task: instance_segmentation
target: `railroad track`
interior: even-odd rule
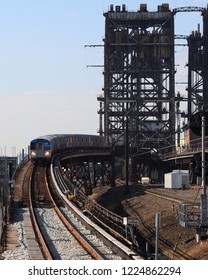
[[[191,199],[188,197],[183,196],[179,197],[179,195],[174,195],[167,193],[161,193],[161,189],[159,192],[157,189],[153,190],[147,190],[149,189],[145,190],[145,193],[162,198],[166,200],[168,200],[176,203],[180,203],[185,201],[188,202],[193,202],[193,198]],[[196,191],[196,195],[194,199],[195,201],[197,194],[197,189]],[[168,190],[166,189],[165,191],[167,192]],[[141,189],[143,189],[142,186]],[[185,190],[184,193],[185,195]]]
[[[55,174],[51,174],[57,169],[51,167],[50,171],[44,167],[38,167],[33,170],[33,166],[29,166],[25,173],[24,183],[22,188],[23,192],[22,197],[24,197],[23,202],[24,206],[29,204],[26,199],[28,196],[28,185],[31,177],[32,182],[32,176],[31,174],[34,170],[34,185],[36,186],[36,190],[30,204],[35,204],[35,214],[41,219],[46,216],[50,217],[48,221],[43,221],[44,225],[42,230],[43,232],[46,224],[48,225],[48,229],[50,232],[50,227],[53,228],[54,224],[50,225],[51,217],[55,217],[54,211],[57,203],[57,208],[64,217],[70,217],[70,225],[72,232],[77,228],[83,227],[82,224],[87,228],[85,232],[81,230],[80,234],[86,242],[86,237],[89,237],[88,243],[90,242],[93,248],[97,246],[92,241],[92,236],[91,231],[95,228],[95,224],[84,215],[67,199],[63,189],[59,184],[55,178]],[[96,204],[87,206],[81,197],[80,202],[87,207],[89,216],[91,215],[90,211],[93,209],[92,215],[96,221],[95,214],[100,217],[101,223],[108,219],[110,220],[112,215],[113,223],[119,225],[113,231],[113,226],[108,226],[103,222],[103,226],[106,228],[108,232],[114,231],[118,238],[119,238],[120,234],[116,229],[122,230],[122,218],[119,216]],[[169,257],[167,255],[172,254],[177,259],[192,259],[190,256],[178,248],[177,243],[173,243],[166,239],[161,237],[160,239],[161,251],[168,253],[163,255],[164,259]],[[146,232],[145,237],[149,238],[149,242],[154,246],[153,238],[155,235],[154,227],[150,226],[144,218],[129,205],[129,211],[136,220],[140,221],[139,227],[142,225]],[[146,192],[149,195],[155,196],[172,202],[177,203],[185,199],[180,199],[173,195],[161,193],[161,191],[151,189],[137,186],[138,191]],[[128,259],[133,257],[134,260],[139,255],[128,248],[115,257],[117,258]],[[105,252],[99,252],[100,254],[99,258],[109,259],[113,256],[106,246]],[[104,240],[103,235],[107,236],[106,232],[102,233],[98,229],[97,238],[100,243],[102,238]],[[114,244],[109,244],[115,253],[119,250],[116,244],[117,240],[114,240]],[[44,192],[45,187],[43,188],[44,185],[49,186],[52,193],[52,199],[48,193],[48,191]],[[55,258],[60,258],[59,254],[57,253],[58,249],[54,249],[55,253]],[[26,226],[26,231],[30,234],[30,226]],[[35,239],[37,239],[40,246],[40,238],[37,234]],[[30,245],[32,251],[34,251],[34,244]],[[42,254],[44,259],[47,259],[47,254]],[[109,243],[110,236],[108,240],[102,241],[104,243]],[[87,260],[86,250],[83,254]],[[51,248],[55,248],[55,245],[50,245]],[[141,235],[140,229],[135,225]],[[26,210],[25,216],[29,216]],[[77,220],[83,222],[79,222],[76,226]],[[50,202],[53,198],[56,201]],[[69,233],[65,233],[64,238]],[[34,255],[30,258],[35,259]],[[75,218],[75,222],[71,221]],[[44,247],[42,244],[40,248]],[[111,225],[112,221],[110,221],[110,225]],[[127,202],[126,207],[128,207]],[[91,256],[90,258],[95,258]]]
[[[46,183],[44,175],[44,169],[41,168],[37,166],[35,166],[34,170],[33,170],[29,187],[29,194],[28,198],[29,202],[29,210],[32,224],[33,228],[30,230],[34,230],[35,235],[37,240],[42,254],[44,259],[51,260],[53,259],[52,253],[51,253],[48,245],[46,239],[42,233],[40,223],[38,217],[38,210],[37,212],[38,207],[45,208],[50,206],[50,198],[47,190]],[[39,248],[35,249],[38,251]]]
[[[160,253],[163,257],[165,259],[169,259],[168,255],[173,255],[174,253],[174,257],[177,259],[184,260],[193,260],[193,258],[186,253],[176,247],[174,243],[172,243],[168,240],[164,238],[160,237]],[[141,231],[141,224],[143,228],[142,231],[145,231],[147,237],[144,237],[146,241],[154,247],[155,241],[156,240],[152,240],[155,236],[155,231],[153,227],[149,226],[147,222],[142,217],[139,213],[139,212],[133,209],[132,209],[130,205],[128,205],[128,202],[125,202],[125,206],[127,207],[129,211],[140,223],[140,225],[138,229],[139,230]]]
[[[46,167],[37,166],[34,171],[31,182],[32,189],[31,194],[31,203],[32,209],[30,210],[33,218],[33,223],[36,233],[36,237],[39,242],[42,253],[45,259],[70,259],[70,255],[72,259],[122,259],[114,253],[93,234],[81,224],[69,209],[65,209],[65,207],[58,207],[55,201],[57,197],[53,198],[50,193],[49,188],[53,187],[48,185],[50,181],[47,177]],[[56,221],[54,226],[54,221],[51,222],[52,219]],[[73,244],[71,243],[73,238]],[[60,205],[60,198],[59,200],[58,199]]]
[[[128,201],[125,201],[125,208],[128,209],[128,213],[132,215],[138,222],[138,225],[136,225],[141,233],[142,236],[145,236],[146,241],[154,247],[155,242],[154,237],[155,239],[155,228],[150,225],[149,221],[143,218],[143,217],[140,213],[140,212],[133,208]],[[177,242],[174,243],[167,239],[161,236],[160,237],[160,252],[164,259],[165,258],[169,258],[168,256],[172,255],[175,259],[188,260],[193,260],[194,258],[190,255],[188,254],[184,251],[177,247]],[[137,186],[138,193],[141,192],[143,196],[145,194],[163,199],[172,203],[173,203],[173,207],[175,206],[174,205],[184,201],[194,202],[189,198],[185,197],[185,191],[184,190],[184,195],[180,198],[178,193],[172,194],[169,193],[168,190],[162,190],[145,188],[144,186],[140,187]],[[180,238],[180,231],[178,235],[178,241]],[[178,211],[174,208],[173,208],[173,211]]]
[[[122,238],[120,237],[125,235],[124,228],[122,221],[122,217],[106,209],[100,205],[90,200],[80,192],[77,196],[77,200],[81,203],[81,207],[87,212],[89,216],[92,216],[95,221],[100,224],[108,230],[108,227],[111,232],[115,229],[113,234],[124,242],[129,241],[124,237]],[[150,244],[152,253],[154,252],[155,236],[155,225],[151,225],[140,215],[139,211],[137,211],[130,205],[128,205],[128,199],[125,202],[125,207],[128,208],[128,212],[134,221],[139,221],[139,224],[135,223],[135,227],[133,228],[134,238],[136,235],[133,245],[138,246],[138,250],[141,254],[145,255],[144,248],[143,246],[139,248],[140,244],[147,242]],[[188,254],[179,248],[178,247],[178,242],[172,243],[168,238],[160,237],[160,255],[163,259],[167,259],[172,258],[173,255],[175,259],[194,259]],[[149,195],[156,196],[160,198],[165,199],[174,203],[178,203],[182,201],[182,200],[175,196],[166,194],[161,195],[161,189],[158,193],[156,190],[152,191],[146,188],[135,186],[136,193],[141,192],[141,195],[145,193]],[[179,234],[178,241],[180,238],[180,232]],[[169,222],[173,223],[176,221],[171,221]],[[129,231],[126,235],[130,235]],[[63,186],[62,190],[65,188]]]
[[[80,210],[79,208],[67,199],[65,186],[63,186],[63,178],[60,176],[58,167],[56,165],[55,169],[51,164],[51,169],[52,181],[56,184],[55,189],[59,192],[59,196],[60,196],[67,206],[67,208],[74,217],[79,220],[79,222],[91,232],[89,236],[95,235],[96,236],[98,240],[102,241],[108,249],[107,248],[107,253],[106,257],[104,254],[104,259],[109,259],[109,256],[115,254],[116,258],[121,259],[141,259],[141,256],[137,253],[119,241],[110,234],[105,231],[96,224],[84,214]],[[88,235],[89,234],[84,234],[85,239]],[[65,216],[69,216],[69,214],[64,214]],[[110,250],[113,253],[109,254]],[[71,218],[70,217],[70,222],[72,222]],[[76,228],[76,225],[74,225],[74,228]],[[62,209],[61,207],[61,211],[63,211]]]
[[[126,247],[96,225],[73,205],[69,206],[65,195],[59,193],[59,188],[53,177],[49,169],[43,166],[34,166],[27,162],[27,167],[24,172],[20,172],[21,182],[15,186],[14,196],[16,201],[20,204],[25,207],[23,211],[24,231],[28,245],[30,259],[118,259],[132,259],[136,259],[140,258],[133,251]]]

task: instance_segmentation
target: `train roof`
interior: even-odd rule
[[[39,140],[50,141],[49,139],[43,137],[39,137],[34,139],[33,139],[29,142],[31,143],[39,141]]]
[[[72,136],[76,137],[77,136],[85,137],[83,136],[95,137],[102,137],[103,139],[103,136],[96,135],[80,134],[50,134],[52,135],[48,135],[40,136],[32,140],[31,141],[31,142],[36,141],[41,139],[44,140],[51,140],[55,138],[62,138]]]

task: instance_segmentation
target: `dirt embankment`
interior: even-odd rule
[[[187,256],[187,259],[191,258],[196,259],[208,259],[208,240],[206,239],[198,243],[196,241],[196,228],[184,228],[179,224],[178,209],[178,203],[155,196],[147,193],[138,188],[138,186],[129,187],[129,191],[127,194],[124,187],[120,186],[112,188],[104,186],[101,186],[93,189],[93,195],[89,197],[95,200],[100,204],[121,216],[127,216],[130,218],[138,221],[136,225],[144,238],[151,244],[155,245],[155,216],[157,212],[160,212],[161,221],[159,233],[160,237],[159,245],[162,252],[170,259],[177,259],[180,257],[176,253],[176,251],[181,252]],[[189,200],[194,201],[199,200],[199,188],[194,188],[182,190],[165,189],[161,187],[156,187],[157,193],[168,194],[172,196],[176,196],[184,201]],[[149,190],[154,190],[154,187],[152,186]],[[146,245],[140,244],[144,247]],[[167,249],[168,246],[171,249]]]

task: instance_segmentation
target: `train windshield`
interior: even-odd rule
[[[37,142],[37,148],[38,150],[42,150],[43,146],[43,142],[42,141],[40,142],[41,141]]]
[[[33,150],[50,150],[51,148],[50,141],[48,140],[42,139],[39,139],[32,141],[30,145],[30,149]]]
[[[31,151],[32,150],[36,149],[36,143],[35,142],[31,142],[30,147]]]
[[[44,150],[50,150],[51,148],[50,143],[51,142],[47,140],[47,141],[44,142]]]

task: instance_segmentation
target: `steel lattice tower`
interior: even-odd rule
[[[109,143],[123,144],[126,125],[126,120],[128,123],[128,131],[129,143],[131,147],[136,147],[138,151],[145,149],[160,148],[166,146],[173,147],[175,142],[175,115],[174,70],[174,15],[170,12],[168,4],[161,4],[156,12],[148,12],[146,4],[141,4],[138,12],[127,12],[125,5],[114,7],[112,4],[108,12],[104,13],[105,21],[104,60],[104,96],[97,99],[102,103],[102,110],[99,111],[104,117],[103,125],[104,129],[104,135]]]

